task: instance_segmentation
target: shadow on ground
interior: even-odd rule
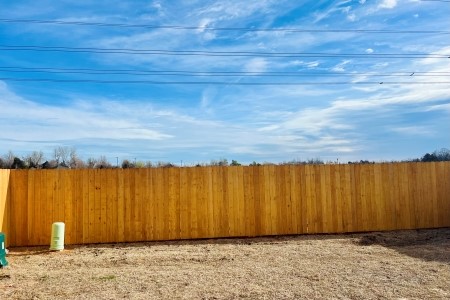
[[[444,228],[440,229],[432,229],[410,230],[383,232],[375,232],[355,235],[356,239],[355,243],[361,246],[379,245],[390,248],[402,254],[427,261],[435,261],[450,264],[450,228]]]
[[[82,247],[95,249],[106,248],[122,248],[139,247],[166,246],[170,247],[174,246],[191,245],[205,246],[206,245],[244,245],[267,244],[279,244],[288,243],[292,241],[300,242],[304,241],[329,240],[349,240],[356,245],[364,247],[378,245],[390,248],[402,254],[427,261],[435,261],[450,264],[450,228],[442,228],[440,229],[404,230],[398,231],[343,234],[298,235],[284,236],[254,237],[223,238],[211,239],[187,240],[145,242],[77,245],[67,245],[62,253],[68,253],[75,249]],[[11,249],[10,256],[19,256],[51,254],[56,252],[50,251],[48,247],[40,246],[35,247],[16,247]]]

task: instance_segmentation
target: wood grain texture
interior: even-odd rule
[[[7,246],[49,245],[52,224],[58,221],[66,222],[65,240],[67,244],[103,243],[248,236],[318,233],[333,233],[443,227],[450,227],[450,162],[431,163],[399,163],[339,165],[242,166],[222,167],[170,168],[86,170],[0,170],[0,231],[7,233]]]

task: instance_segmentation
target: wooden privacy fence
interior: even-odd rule
[[[40,170],[0,170],[0,224],[7,237],[10,246],[50,245],[51,223],[58,221],[66,222],[66,244],[144,241],[315,233],[336,233],[404,229],[450,227],[450,162],[434,163],[409,163],[387,164],[258,166],[126,169]]]

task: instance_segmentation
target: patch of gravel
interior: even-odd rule
[[[71,246],[60,252],[49,252],[47,248],[38,247],[28,248],[11,248],[7,258],[11,266],[0,270],[0,299],[233,299],[378,299],[382,298],[397,299],[450,299],[450,228],[439,229],[384,232],[341,235],[309,235],[260,238],[157,242],[97,245]]]

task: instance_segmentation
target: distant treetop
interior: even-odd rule
[[[145,162],[125,159],[119,164],[118,157],[115,165],[109,162],[106,156],[101,156],[98,158],[88,158],[85,162],[79,157],[75,148],[63,147],[56,147],[53,153],[53,158],[46,160],[42,151],[34,151],[27,155],[22,157],[18,157],[11,151],[0,157],[0,169],[55,169],[59,168],[72,169],[97,168],[97,169],[110,168],[121,168],[125,169],[130,168],[171,167],[180,167],[170,162],[158,162],[154,163],[150,161]],[[450,161],[450,150],[446,148],[442,148],[431,153],[427,153],[420,158],[408,159],[400,162],[431,162]],[[305,160],[293,160],[280,163],[280,165],[337,164],[338,161],[325,162],[319,158],[314,158]],[[226,158],[222,158],[218,160],[211,160],[210,163],[198,163],[194,166],[200,167],[205,166],[241,166],[242,164],[233,159],[230,164]],[[363,160],[358,161],[348,161],[348,164],[372,164],[376,161]],[[273,163],[267,162],[258,163],[254,161],[248,166],[274,165]],[[390,161],[394,163],[399,161]]]

